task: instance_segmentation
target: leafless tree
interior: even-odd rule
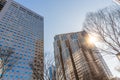
[[[49,68],[53,66],[51,65],[54,65],[54,57],[52,53],[48,52],[47,53],[47,54],[44,59],[44,80],[51,80],[50,77]],[[52,80],[54,80],[53,78]],[[53,77],[53,74],[52,75]]]
[[[44,64],[40,64],[42,63],[38,62],[36,63],[40,66],[43,66],[44,65],[44,70],[41,70],[39,73],[39,71],[36,67],[34,63],[35,63],[34,60],[29,62],[29,65],[32,70],[34,77],[35,75],[35,80],[50,80],[49,72],[49,68],[54,62],[54,61],[51,55],[47,55],[49,56],[46,56],[44,60]]]
[[[98,38],[102,45],[102,47],[99,46],[98,49],[99,47],[100,51],[103,51],[107,53],[116,54],[120,52],[120,7],[118,6],[111,6],[106,8],[105,8],[96,12],[91,12],[86,15],[86,18],[83,25],[83,29],[89,33],[89,34]]]
[[[4,74],[13,68],[14,66],[20,58],[21,57],[17,54],[15,54],[14,50],[11,48],[0,48],[0,79],[2,79]]]
[[[35,80],[44,80],[44,78],[42,74],[40,74],[44,72],[40,72],[39,74],[39,72],[34,65],[33,62],[30,62],[29,65],[33,72],[34,77],[35,75]],[[33,77],[33,79],[34,79],[34,78]]]

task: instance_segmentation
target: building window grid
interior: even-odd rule
[[[12,25],[15,25],[16,27],[15,23],[16,25],[17,23],[17,21],[16,20],[12,20],[14,21],[15,24]],[[14,13],[15,9],[14,8],[10,10],[12,10]],[[7,18],[4,18],[3,21],[6,21]],[[9,37],[7,40],[9,41]],[[19,40],[21,39],[17,39],[15,40]],[[14,30],[14,31],[18,32],[15,30]],[[18,47],[20,47],[19,45]],[[4,31],[4,28],[3,29]],[[5,38],[6,38],[6,37],[5,36]],[[3,39],[4,39],[4,38],[3,37]],[[31,42],[31,41],[30,40],[30,42]],[[21,45],[22,45],[22,44],[21,43]],[[34,45],[33,44],[33,46],[34,46]]]

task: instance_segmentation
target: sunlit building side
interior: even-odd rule
[[[54,52],[55,60],[56,70],[56,74],[57,80],[109,80],[109,79],[112,75],[104,60],[101,55],[93,44],[91,44],[88,42],[89,37],[88,35],[85,31],[81,31],[81,32],[70,33],[57,35],[54,37]]]

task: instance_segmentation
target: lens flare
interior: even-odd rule
[[[89,43],[96,43],[97,42],[97,38],[92,36],[90,36],[89,39]]]

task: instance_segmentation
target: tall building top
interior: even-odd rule
[[[59,36],[63,36],[65,39],[64,35],[73,35],[74,39],[76,35],[76,39],[77,38],[77,34],[79,33],[84,36],[84,35],[88,33],[85,31],[78,31],[80,32],[73,32],[69,33],[59,34],[54,37],[54,40],[59,40]]]
[[[28,26],[32,28],[32,32],[33,31],[37,34],[34,34],[38,36],[39,32],[41,35],[44,31],[44,28],[41,26],[45,26],[42,24],[44,22],[44,18],[40,15],[29,9],[18,3],[13,0],[7,0],[5,4],[1,6],[0,7],[0,20],[4,19],[4,15],[10,11],[7,10],[11,9],[13,11],[10,13],[12,17],[13,16],[15,19],[15,20],[19,21],[19,18],[22,18],[26,23],[27,28]],[[40,40],[43,40],[44,39],[42,34],[40,37]],[[13,15],[13,12],[17,12],[15,13]],[[21,23],[20,25],[22,26]],[[20,15],[22,16],[19,16]],[[30,24],[27,24],[28,23]]]
[[[29,12],[29,11],[33,13],[29,13],[32,15],[35,15],[33,14],[38,15],[35,17],[39,17],[43,19],[43,16],[42,16],[34,11],[33,11],[30,9],[29,9],[21,4],[20,4],[17,2],[13,0],[11,1],[15,4],[18,4],[15,6],[20,5],[23,9],[24,12],[25,10]]]
[[[71,34],[82,33],[84,31],[81,31],[77,32],[73,32],[60,34],[59,34],[54,37],[59,36]]]
[[[1,10],[0,17],[2,13],[5,12],[6,9],[9,8],[9,5],[11,5],[11,4],[17,8],[19,8],[21,11],[28,13],[30,15],[36,18],[36,19],[40,19],[42,21],[44,19],[43,16],[39,15],[39,14],[27,8],[24,6],[13,0],[2,0],[0,1],[0,10]],[[1,4],[3,5],[1,6]],[[4,3],[4,4],[3,3]],[[5,5],[6,5],[6,6]],[[4,7],[5,6],[5,7]],[[4,9],[5,9],[5,10]]]

